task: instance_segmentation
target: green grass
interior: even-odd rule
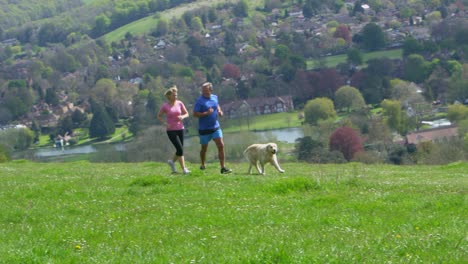
[[[278,113],[266,115],[254,116],[248,118],[228,119],[224,119],[220,122],[224,132],[231,133],[231,132],[250,131],[259,131],[277,129],[287,128],[294,127],[300,127],[303,120],[298,118],[298,112],[286,112],[282,113]]]
[[[103,36],[104,40],[109,43],[113,42],[117,42],[125,38],[125,34],[128,32],[135,36],[140,36],[151,33],[151,31],[155,30],[158,20],[161,19],[170,20],[174,17],[179,18],[186,12],[194,9],[199,8],[206,6],[212,6],[223,3],[236,2],[240,0],[201,0],[193,3],[185,4],[181,5],[177,7],[166,10],[157,14],[160,16],[148,16],[143,18],[121,27]]]
[[[322,165],[283,163],[286,174],[279,174],[268,165],[266,176],[246,175],[247,164],[229,164],[235,171],[230,175],[219,175],[217,164],[210,164],[205,172],[197,170],[195,164],[188,164],[193,171],[192,175],[170,174],[167,165],[162,163],[102,163],[96,164],[85,162],[57,163],[36,163],[23,161],[0,164],[0,181],[2,208],[0,216],[0,263],[467,263],[466,210],[467,163],[456,163],[443,166],[404,166],[348,164],[342,165]]]
[[[402,57],[402,49],[396,49],[392,50],[378,51],[373,52],[363,53],[363,61],[365,62],[370,59],[386,57],[392,59],[397,59]],[[341,55],[337,55],[324,57],[325,62],[325,66],[330,68],[334,67],[339,64],[342,63],[346,62],[347,58],[347,54],[339,54]],[[315,60],[310,60],[308,61],[307,62],[307,68],[309,69],[313,69],[317,67],[319,65],[316,65]]]

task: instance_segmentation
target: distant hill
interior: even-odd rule
[[[194,9],[199,8],[206,6],[211,6],[224,3],[235,3],[241,0],[202,0],[190,3],[184,4],[164,11],[159,13],[157,17],[153,15],[147,16],[131,23],[122,26],[113,31],[106,34],[103,37],[104,40],[109,43],[117,41],[124,39],[125,34],[128,32],[132,33],[132,35],[137,36],[150,33],[156,26],[158,20],[162,18],[163,19],[169,20],[174,17],[180,17],[186,12]]]
[[[53,17],[60,15],[76,8],[85,6],[87,1],[90,3],[94,1],[71,0],[58,0],[54,1],[38,0],[17,0],[13,1],[7,0],[0,0],[0,28],[5,31],[9,30],[9,29],[23,25],[30,22]]]

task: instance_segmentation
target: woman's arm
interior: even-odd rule
[[[181,101],[181,115],[179,117],[180,120],[182,120],[189,117],[189,114],[184,104]]]
[[[167,126],[167,122],[165,121],[163,117],[164,113],[161,109],[160,109],[157,115],[157,119],[164,125]]]

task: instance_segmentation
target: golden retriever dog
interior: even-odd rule
[[[267,163],[269,163],[275,167],[281,174],[285,172],[280,166],[277,160],[276,155],[278,151],[278,146],[274,143],[267,143],[265,144],[253,144],[247,147],[244,151],[244,155],[249,162],[249,166],[248,173],[251,174],[252,166],[255,166],[259,174],[265,175],[265,170],[264,168]]]

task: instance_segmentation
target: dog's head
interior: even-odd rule
[[[272,154],[276,154],[278,152],[278,148],[276,144],[274,143],[268,143],[266,149],[267,147],[267,152]]]

